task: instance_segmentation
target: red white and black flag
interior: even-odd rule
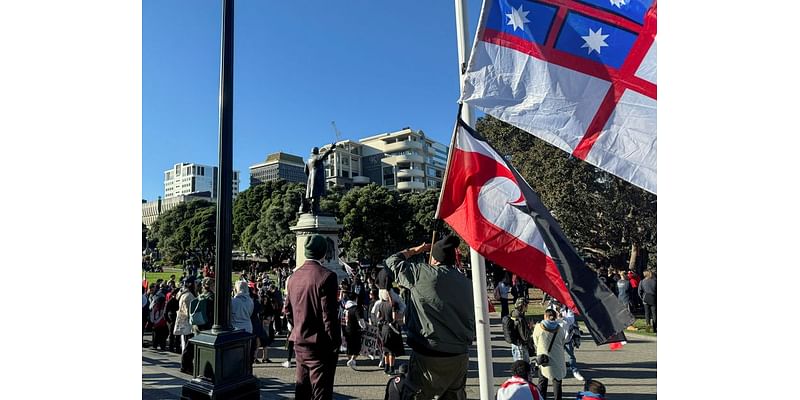
[[[523,278],[583,316],[593,338],[597,345],[625,340],[623,330],[634,322],[634,318],[612,293],[584,263],[538,196],[511,164],[503,157],[479,134],[459,118],[456,124],[445,180],[440,198],[436,217],[444,220],[475,250],[486,258]]]

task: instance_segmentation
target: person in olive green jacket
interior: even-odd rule
[[[410,290],[411,301],[407,308],[406,324],[408,329],[407,343],[412,350],[404,392],[404,399],[465,399],[466,374],[469,360],[468,349],[475,337],[475,325],[471,282],[455,268],[455,256],[460,240],[455,236],[449,236],[433,244],[424,244],[399,252],[387,258],[386,263],[394,274],[398,284]],[[432,264],[410,262],[408,258],[431,250]]]

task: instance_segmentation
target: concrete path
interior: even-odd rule
[[[598,379],[606,385],[609,397],[618,400],[656,400],[657,387],[656,338],[628,333],[629,342],[619,351],[610,351],[607,346],[596,346],[588,335],[584,336],[582,347],[575,352],[583,377]],[[179,371],[179,356],[175,354],[142,349],[143,400],[160,399],[176,399],[180,397],[181,386],[191,378]],[[356,372],[345,365],[345,358],[341,355],[337,369],[334,389],[336,399],[382,399],[387,378],[377,366],[378,360],[359,359]],[[275,339],[269,355],[274,362],[270,364],[255,364],[254,372],[261,382],[261,399],[294,399],[294,368],[287,369],[278,364],[286,359],[286,352],[282,348],[285,338],[280,337]],[[498,387],[509,375],[508,371],[511,361],[510,345],[504,341],[498,313],[491,313],[491,328],[495,382]],[[477,364],[477,355],[474,344],[470,351],[470,360],[467,385],[468,399],[479,399],[479,390]],[[574,399],[576,393],[582,389],[582,382],[573,379],[570,374],[563,382],[564,399]],[[400,358],[400,362],[407,362],[408,355]]]

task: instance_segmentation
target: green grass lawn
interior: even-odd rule
[[[176,268],[164,268],[164,272],[146,272],[145,274],[148,284],[155,283],[158,279],[162,279],[165,281],[169,280],[171,275],[176,275],[176,282],[179,281],[182,275],[182,269]],[[239,279],[240,272],[230,274],[232,277],[232,283]]]
[[[176,282],[179,281],[182,275],[183,271],[181,268],[175,268],[165,267],[163,272],[146,272],[145,275],[148,284],[155,283],[158,279],[162,279],[165,281],[169,280],[171,274],[176,276]],[[232,284],[236,282],[240,278],[241,271],[238,271],[231,274],[232,278],[231,279]],[[276,281],[277,277],[273,274],[269,274],[271,280]]]

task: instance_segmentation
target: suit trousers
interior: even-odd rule
[[[321,353],[315,352],[311,352],[303,348],[295,346],[296,370],[295,398],[300,399],[329,400],[333,398],[333,387],[338,357],[338,352]]]

